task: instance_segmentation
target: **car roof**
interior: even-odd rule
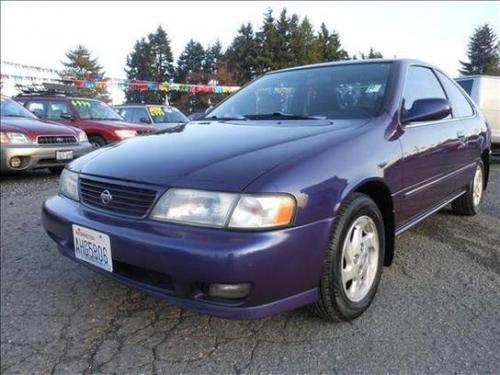
[[[19,94],[14,98],[25,99],[50,100],[79,100],[96,101],[100,101],[97,99],[81,97],[77,97],[61,95],[57,95],[47,94],[48,95],[40,94]]]
[[[405,65],[415,64],[420,65],[432,67],[435,68],[430,64],[416,59],[400,58],[389,59],[379,58],[374,59],[352,60],[344,60],[327,62],[311,64],[293,67],[270,71],[265,74],[270,74],[278,72],[282,72],[298,70],[325,67],[333,66],[350,65],[361,65],[365,64],[386,63],[397,63]]]
[[[162,107],[166,107],[179,111],[177,108],[171,105],[167,104],[153,104],[135,103],[126,103],[128,104],[114,105],[113,106],[114,108],[118,108],[137,107],[141,108],[152,107],[156,107],[160,106]]]

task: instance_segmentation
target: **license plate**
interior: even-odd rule
[[[63,160],[72,160],[73,158],[73,151],[71,150],[67,151],[56,151],[56,160],[60,161]]]
[[[110,242],[110,237],[103,233],[76,225],[72,225],[74,241],[75,257],[92,264],[107,271],[111,272],[113,271],[111,247]]]

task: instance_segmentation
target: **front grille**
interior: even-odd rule
[[[78,144],[77,140],[75,136],[38,136],[37,139],[37,143],[41,145],[49,145],[68,144]]]
[[[82,202],[86,204],[100,209],[118,214],[135,217],[142,217],[146,215],[155,200],[156,195],[156,191],[142,188],[133,187],[126,185],[105,182],[97,180],[85,178],[80,178],[80,194]],[[102,199],[101,195],[106,191],[110,194],[105,194],[107,197],[112,196],[111,200]]]

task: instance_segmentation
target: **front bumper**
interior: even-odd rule
[[[48,233],[56,242],[61,253],[78,262],[74,255],[72,223],[105,233],[110,236],[114,271],[110,273],[83,262],[88,267],[126,284],[162,298],[172,304],[216,316],[238,319],[253,319],[282,312],[314,302],[318,297],[318,287],[323,264],[323,258],[330,236],[331,218],[302,226],[267,232],[236,232],[217,229],[193,227],[146,220],[127,219],[95,211],[67,198],[57,196],[49,199],[43,204],[42,223]],[[215,300],[207,295],[205,286],[211,283],[242,283],[251,283],[252,287],[249,296],[242,300]]]
[[[73,160],[93,150],[89,142],[84,142],[77,145],[57,145],[43,146],[35,144],[29,145],[1,145],[0,170],[5,171],[23,171],[38,168],[43,168],[63,166],[72,160],[62,161],[56,160],[56,151],[73,151]],[[17,168],[13,168],[10,164],[10,158],[17,157],[21,158],[21,166]]]

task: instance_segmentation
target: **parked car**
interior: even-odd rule
[[[500,152],[500,77],[496,76],[486,76],[477,75],[473,76],[468,76],[455,79],[458,83],[475,102],[479,107],[486,118],[491,128],[493,148],[495,152]]]
[[[171,127],[174,127],[180,125],[189,121],[189,119],[180,111],[174,107],[166,105],[127,104],[114,106],[114,109],[127,121],[133,123],[151,124],[161,130]]]
[[[139,135],[152,134],[158,130],[150,125],[143,125],[128,123],[110,107],[101,101],[92,99],[73,97],[62,95],[49,95],[36,93],[18,95],[15,99],[40,118],[56,122],[61,124],[79,128],[85,131],[92,146],[96,148]]]
[[[13,100],[2,96],[1,103],[0,131],[1,135],[1,159],[0,168],[2,172],[9,171],[24,171],[37,168],[47,168],[54,173],[59,173],[66,163],[92,150],[85,133],[81,130],[60,125],[42,122],[37,117]]]
[[[384,266],[392,264],[395,237],[450,203],[455,214],[472,215],[478,213],[488,180],[491,133],[478,107],[440,70],[420,61],[393,59],[318,64],[266,73],[214,108],[203,122],[189,122],[178,132],[133,139],[74,161],[62,172],[60,194],[43,202],[43,225],[65,256],[130,286],[134,286],[182,307],[227,318],[259,318],[310,304],[318,315],[332,320],[356,318],[368,308],[375,295]]]

